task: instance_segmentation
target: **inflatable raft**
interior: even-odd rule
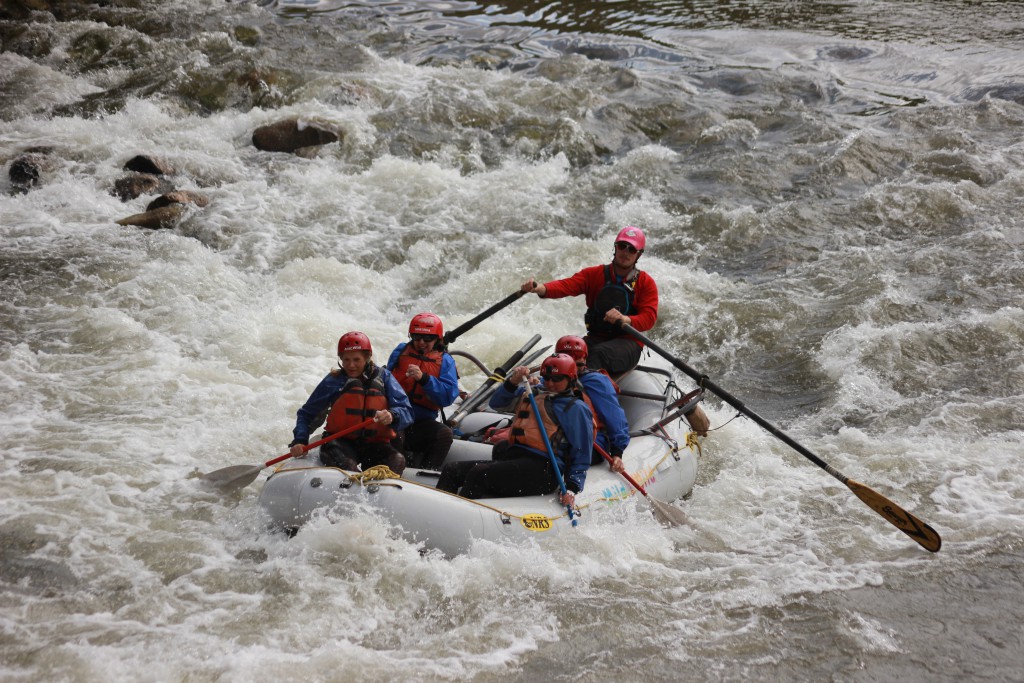
[[[476,539],[517,542],[527,538],[546,539],[572,528],[573,521],[583,526],[598,509],[620,505],[641,494],[604,463],[590,467],[584,490],[576,496],[577,513],[572,521],[556,495],[470,500],[435,488],[440,473],[409,466],[400,478],[377,478],[378,472],[351,472],[323,466],[315,452],[285,461],[267,478],[258,500],[274,526],[293,533],[314,514],[343,515],[356,513],[369,507],[379,511],[410,541],[452,556],[467,551]],[[643,363],[618,379],[620,400],[630,426],[631,441],[622,458],[630,476],[655,500],[675,501],[689,494],[696,479],[699,445],[683,415],[702,398],[698,390],[684,396],[672,372],[656,362]],[[474,406],[471,411],[460,410],[457,403],[448,423],[457,422],[456,437],[446,462],[490,459],[492,447],[481,439],[488,428],[505,426],[511,417],[485,408],[488,389],[494,389],[493,380],[463,400],[463,408]],[[504,376],[513,363],[488,373],[489,377]]]

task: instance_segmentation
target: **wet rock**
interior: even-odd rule
[[[43,178],[54,171],[59,167],[59,161],[52,156],[50,148],[34,148],[27,151],[13,161],[9,170],[9,176],[13,191],[17,193],[23,193],[40,184]]]
[[[173,167],[165,161],[157,157],[146,155],[137,155],[124,164],[123,169],[127,171],[131,171],[158,176],[174,175],[175,171]]]
[[[256,46],[262,38],[262,33],[258,28],[251,26],[243,26],[239,25],[234,27],[233,32],[235,39],[244,45],[251,47]]]
[[[130,216],[117,221],[117,225],[140,227],[150,229],[168,229],[173,227],[185,212],[187,205],[179,203],[173,203],[168,205]]]
[[[203,208],[209,204],[209,198],[198,192],[183,190],[175,190],[161,195],[148,204],[145,212],[132,215],[117,221],[119,225],[140,227],[150,229],[166,229],[174,227],[183,215],[190,204]]]
[[[147,212],[157,209],[175,204],[194,204],[199,207],[204,207],[209,204],[209,200],[206,196],[194,191],[177,190],[162,195],[153,200],[147,207]]]
[[[294,153],[303,148],[319,146],[338,141],[339,136],[333,132],[295,118],[291,118],[257,128],[252,135],[253,145],[258,149],[265,151]]]
[[[131,172],[118,178],[115,182],[112,194],[118,197],[123,201],[128,201],[145,194],[164,193],[173,191],[173,185],[168,181],[156,175],[148,173]]]

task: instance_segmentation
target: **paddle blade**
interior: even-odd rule
[[[204,484],[228,492],[244,488],[254,481],[263,469],[263,465],[234,465],[208,473],[201,478]]]
[[[931,552],[938,552],[941,546],[941,539],[939,535],[932,527],[890,500],[868,487],[853,480],[846,480],[846,485],[857,497],[901,531],[927,550]]]
[[[666,526],[685,526],[688,522],[687,517],[683,511],[664,502],[647,495],[647,499],[651,505],[655,516],[660,522]]]

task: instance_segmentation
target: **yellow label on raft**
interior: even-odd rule
[[[552,529],[552,520],[544,515],[538,514],[526,514],[521,519],[521,523],[526,529],[537,532],[543,532]]]

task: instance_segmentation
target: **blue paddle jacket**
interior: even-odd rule
[[[554,395],[552,416],[560,427],[565,438],[559,445],[552,444],[561,474],[569,491],[577,494],[583,490],[587,473],[591,462],[593,431],[593,419],[591,411],[585,402],[570,395]],[[523,387],[511,387],[504,381],[490,398],[489,405],[496,410],[501,410],[516,402],[523,393]],[[545,458],[549,457],[547,453],[518,443],[517,446]],[[544,398],[539,396],[535,399],[539,402]]]
[[[310,434],[323,424],[329,411],[350,378],[343,372],[328,374],[313,391],[305,403],[297,412],[296,424],[293,433],[293,440],[290,445],[309,443]],[[396,432],[409,426],[413,421],[412,406],[405,392],[387,369],[373,365],[372,372],[381,374],[389,410],[394,418],[390,426]]]
[[[625,413],[618,400],[615,388],[610,378],[602,372],[589,370],[578,378],[583,391],[593,404],[594,411],[604,427],[597,432],[596,442],[613,456],[621,456],[630,442],[629,427]],[[542,378],[538,386],[544,387],[544,382]],[[507,405],[502,407],[508,409]]]
[[[458,377],[455,361],[452,356],[447,353],[442,353],[440,372],[438,377],[425,374],[426,382],[422,384],[424,392],[431,401],[438,406],[445,407],[452,405],[459,396]],[[438,412],[427,407],[415,404],[411,404],[414,421],[427,420],[435,420],[439,417]],[[391,354],[387,363],[388,370],[393,371],[397,364],[399,357],[409,343],[404,341],[396,347]]]

